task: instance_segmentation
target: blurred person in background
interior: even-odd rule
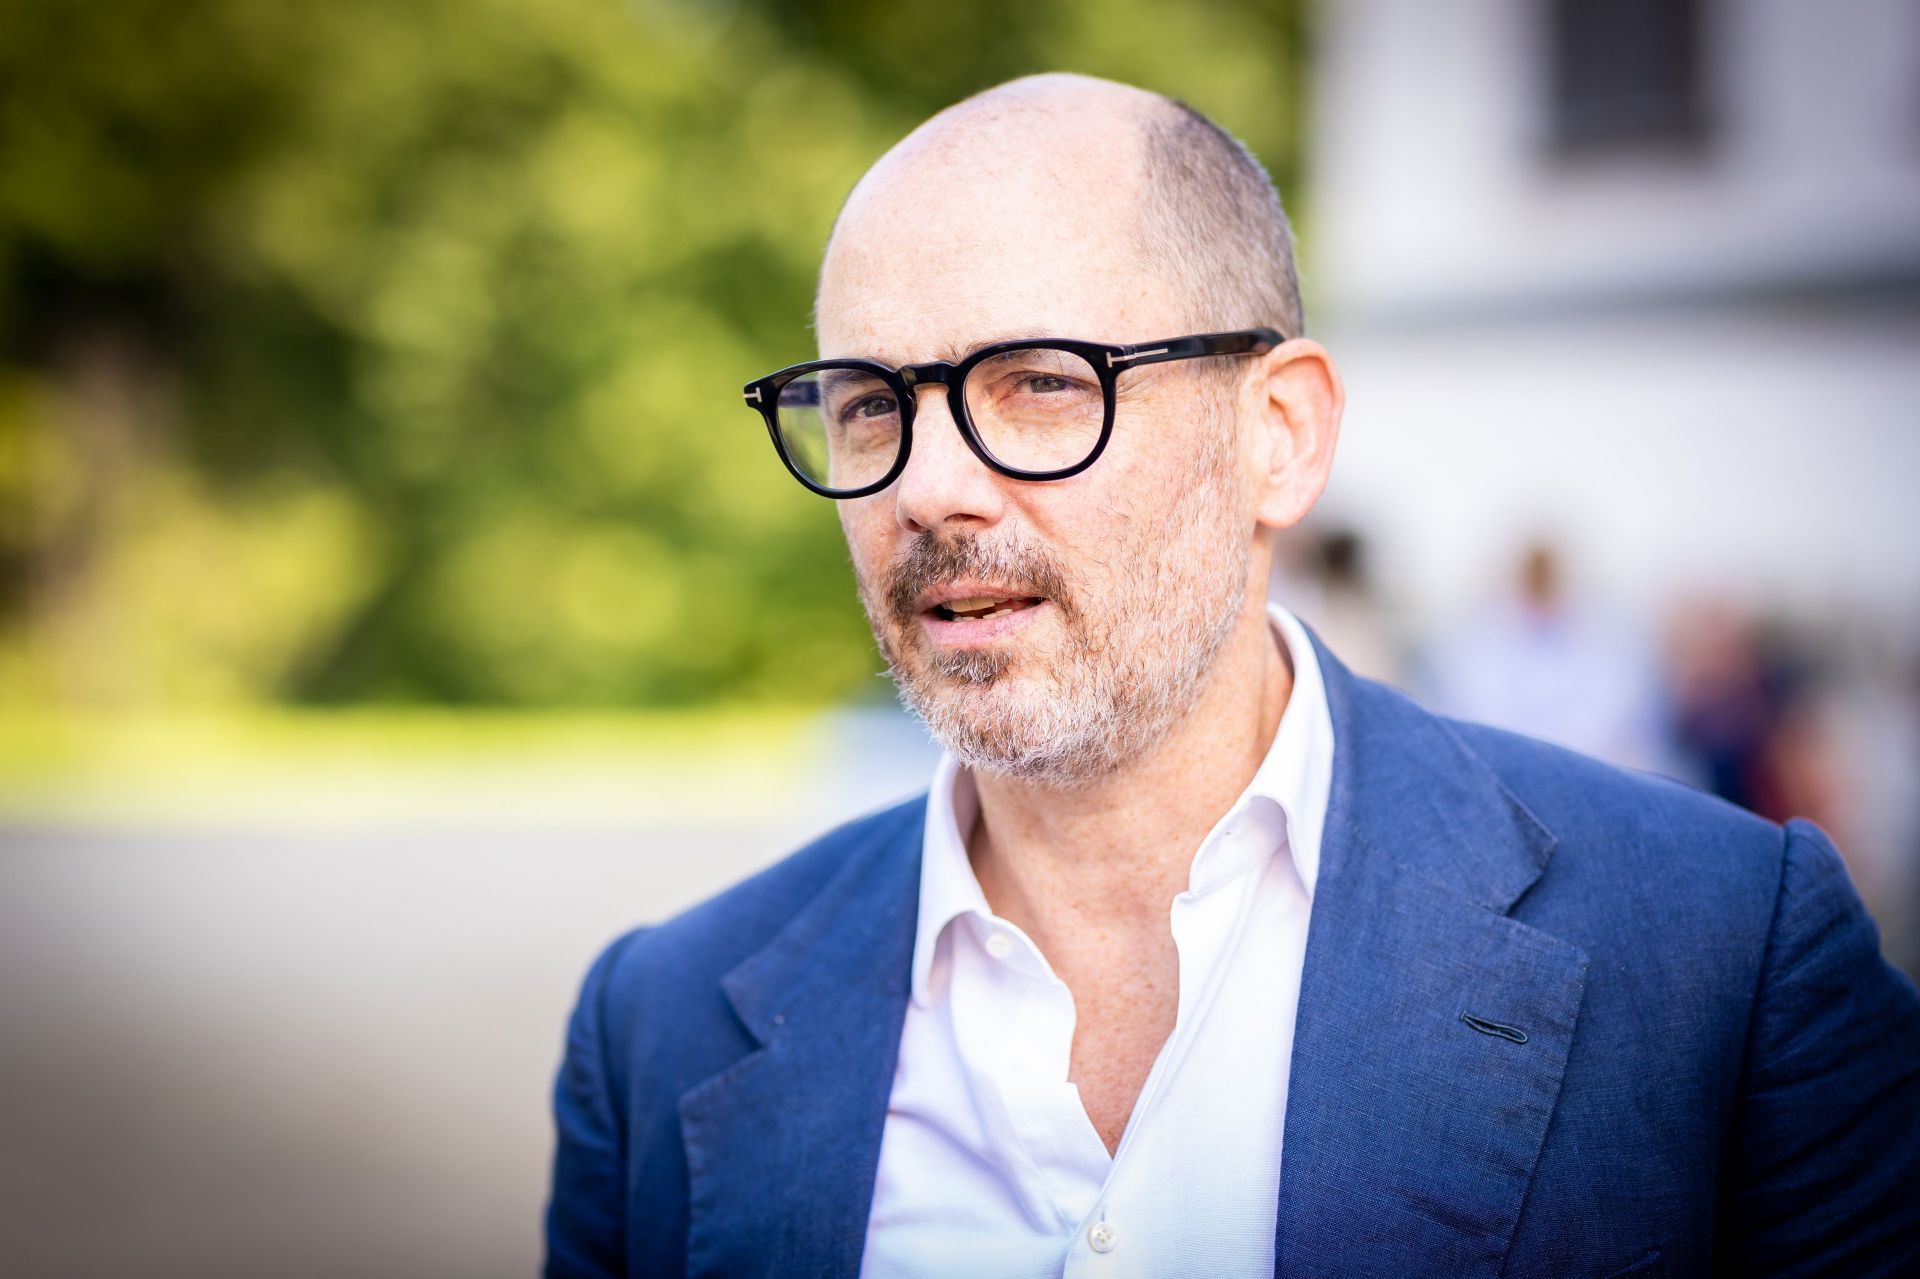
[[[1909,974],[1920,973],[1920,789],[1899,789],[1890,817],[1892,842],[1905,926],[1898,935],[1902,939],[1901,954],[1896,957]],[[1920,634],[1914,634],[1911,648],[1902,655],[1903,675],[1896,732],[1905,735],[1906,758],[1920,758],[1920,676]]]
[[[1675,615],[1671,645],[1675,738],[1703,787],[1718,795],[1775,821],[1800,813],[1837,832],[1846,817],[1836,802],[1829,753],[1815,713],[1815,674],[1809,661],[1778,634],[1760,626],[1728,603],[1702,600],[1681,606]]]
[[[1823,826],[1844,850],[1850,876],[1882,926],[1888,957],[1911,975],[1920,971],[1913,886],[1920,877],[1920,799],[1914,790],[1915,762],[1920,760],[1920,657],[1841,616],[1819,630],[1755,610],[1721,594],[1698,593],[1680,601],[1667,620],[1664,650],[1672,697],[1670,730],[1680,777],[1774,821],[1800,815]]]
[[[1358,529],[1335,526],[1302,543],[1276,539],[1271,596],[1311,623],[1315,631],[1353,672],[1388,683],[1403,683],[1406,660],[1401,634],[1370,574],[1368,541]]]
[[[874,636],[904,697],[946,749],[927,795],[848,825],[688,912],[614,940],[584,979],[554,1094],[558,1140],[548,1221],[548,1274],[1338,1274],[1913,1273],[1920,1250],[1920,995],[1889,967],[1830,840],[1803,820],[1779,826],[1687,789],[1496,729],[1445,721],[1347,667],[1267,593],[1273,534],[1304,518],[1326,485],[1345,397],[1331,356],[1303,334],[1286,217],[1260,163],[1184,104],[1106,81],[1043,75],[1000,85],[934,117],[874,164],[846,200],[822,264],[816,324],[821,355],[745,386],[792,476],[836,504]],[[1554,574],[1534,566],[1530,607],[1556,602]]]
[[[1585,605],[1569,587],[1563,557],[1551,542],[1534,541],[1519,554],[1512,586],[1499,602],[1462,620],[1432,643],[1423,663],[1422,687],[1431,706],[1442,712],[1515,730],[1632,768],[1669,769],[1663,681],[1653,647],[1622,619]]]

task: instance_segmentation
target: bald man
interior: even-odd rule
[[[1690,791],[1495,730],[1442,720],[1346,670],[1298,620],[1264,600],[1271,534],[1302,519],[1327,482],[1344,400],[1334,360],[1303,334],[1287,222],[1266,174],[1244,148],[1188,107],[1127,86],[1056,74],[1010,82],[935,116],[876,163],[846,200],[823,261],[815,316],[820,355],[745,386],[785,469],[838,512],[876,641],[904,697],[945,749],[926,796],[843,827],[683,915],[617,939],[585,977],[555,1092],[558,1146],[548,1224],[548,1275],[894,1276],[1920,1274],[1920,996],[1889,966],[1831,843],[1804,821],[1777,826]]]

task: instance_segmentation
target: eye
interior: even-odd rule
[[[1056,374],[1035,373],[1022,380],[1022,389],[1033,393],[1042,394],[1056,393],[1070,389],[1072,384],[1069,379]]]
[[[892,396],[883,394],[870,394],[850,403],[843,411],[842,416],[848,418],[873,418],[890,416],[897,411]]]

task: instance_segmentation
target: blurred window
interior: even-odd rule
[[[1703,96],[1701,3],[1697,0],[1547,0],[1551,76],[1552,144],[1555,151],[1569,157],[1647,147],[1692,146],[1704,142],[1706,129]]]

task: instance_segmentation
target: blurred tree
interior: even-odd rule
[[[987,0],[971,6],[675,0],[343,0],[320,8],[251,0],[97,0],[89,5],[0,5],[0,688],[65,703],[245,699],[661,705],[739,696],[823,700],[881,688],[831,510],[787,479],[736,394],[746,377],[810,353],[806,322],[818,254],[842,195],[868,162],[920,118],[982,86],[1036,69],[1069,68],[1126,79],[1188,98],[1246,137],[1290,191],[1297,173],[1304,37],[1296,0],[1161,5],[1139,0]]]

